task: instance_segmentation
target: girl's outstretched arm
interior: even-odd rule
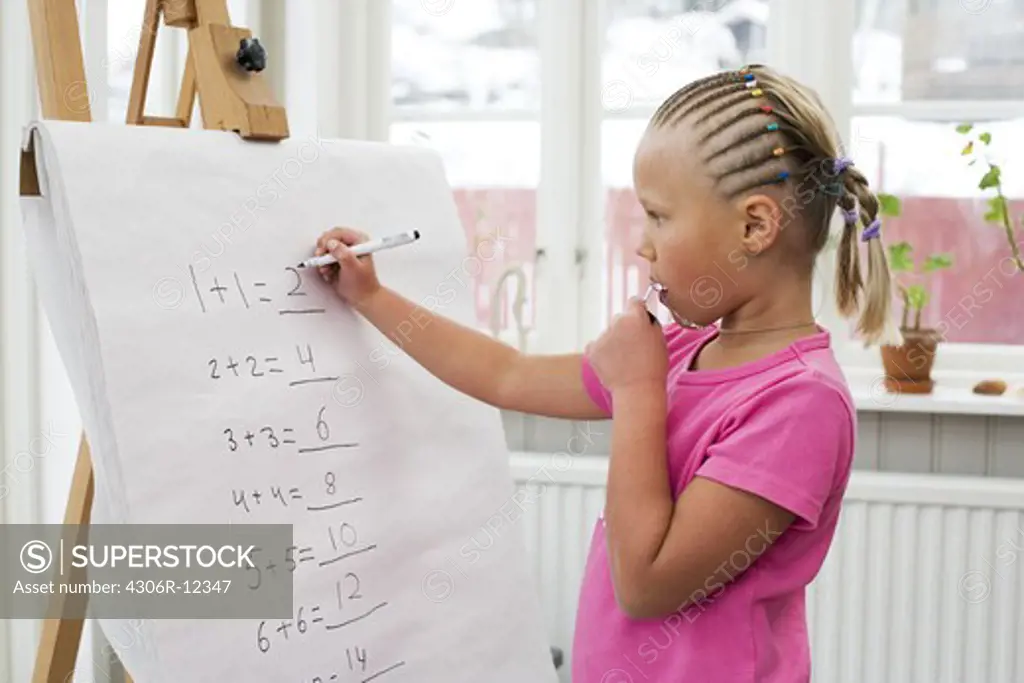
[[[321,275],[332,284],[337,294],[429,372],[457,390],[499,408],[547,416],[581,420],[606,418],[607,414],[593,402],[582,383],[582,354],[529,356],[483,333],[424,308],[380,284],[375,273],[372,256],[355,257],[347,247],[368,240],[365,234],[346,228],[336,228],[323,234],[317,242],[316,256],[333,253],[339,264],[321,268]]]
[[[499,408],[555,417],[583,420],[607,417],[594,403],[585,390],[581,376],[582,354],[529,356],[483,333],[425,309],[387,288],[382,287],[356,307],[364,317],[431,373],[452,387],[477,399]]]

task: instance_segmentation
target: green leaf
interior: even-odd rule
[[[895,272],[909,272],[913,270],[912,248],[910,244],[904,241],[896,244],[890,245],[889,249],[890,269]]]
[[[985,145],[989,145],[991,142],[991,135],[989,132],[985,132],[979,135],[979,140],[985,144]]]
[[[950,268],[952,265],[952,256],[949,254],[936,254],[929,257],[922,266],[924,272],[927,273],[946,268]]]
[[[961,134],[966,134],[970,132],[973,128],[973,124],[968,123],[964,123],[957,126],[956,131]]]
[[[893,217],[898,217],[901,213],[901,201],[897,196],[879,192],[876,196],[879,203],[879,210],[882,215]]]
[[[962,156],[966,156],[971,154],[973,150],[973,141],[971,141],[962,149],[961,154]]]
[[[988,203],[989,209],[984,216],[984,220],[997,224],[1001,226],[1005,224],[1008,213],[1008,209],[1006,199],[1000,195],[989,199]]]
[[[928,294],[922,285],[913,285],[907,288],[907,298],[912,308],[916,310],[920,310],[924,308],[928,301]]]
[[[990,169],[983,177],[979,183],[979,189],[986,189],[999,186],[1000,180],[1001,172],[999,167],[995,165],[990,165]]]

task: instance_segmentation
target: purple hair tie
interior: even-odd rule
[[[855,163],[851,158],[843,156],[835,159],[833,164],[834,172],[837,175],[842,173]]]
[[[859,218],[859,212],[857,208],[855,208],[848,210],[844,210],[842,211],[845,222],[848,225],[852,225],[856,224]]]
[[[861,237],[862,241],[866,242],[872,239],[879,237],[881,229],[881,220],[877,217],[863,232]]]

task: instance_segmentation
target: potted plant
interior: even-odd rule
[[[951,267],[953,258],[948,254],[932,254],[925,259],[918,270],[913,255],[913,247],[908,241],[902,241],[888,247],[888,257],[890,268],[895,277],[896,285],[902,299],[902,312],[900,330],[903,341],[900,345],[882,345],[881,351],[886,387],[890,392],[907,393],[930,393],[934,385],[931,374],[938,345],[943,336],[937,328],[922,326],[922,314],[930,298],[928,287],[920,281],[910,284],[902,281],[911,275],[926,280],[936,271]],[[881,194],[879,198],[880,212],[887,216],[899,216],[901,212],[900,200],[895,196]]]

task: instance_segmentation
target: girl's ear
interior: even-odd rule
[[[745,225],[744,233],[740,244],[749,255],[756,256],[768,249],[778,241],[783,227],[781,219],[782,214],[776,201],[768,195],[759,194],[747,197],[744,201],[743,206]]]

